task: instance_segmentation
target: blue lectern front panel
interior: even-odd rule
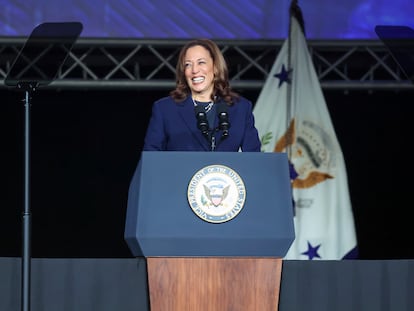
[[[285,255],[294,239],[292,198],[287,158],[283,153],[187,152],[143,152],[138,166],[130,186],[125,234],[125,238],[134,256],[198,256],[202,257],[211,256],[281,257]],[[244,207],[232,220],[220,223],[212,223],[201,218],[190,207],[187,195],[188,186],[195,173],[209,165],[223,165],[235,171],[243,181],[245,189]]]

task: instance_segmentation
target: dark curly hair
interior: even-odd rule
[[[171,97],[177,102],[183,101],[191,92],[185,77],[185,56],[188,49],[195,46],[202,46],[209,52],[213,60],[214,70],[215,74],[214,79],[214,88],[211,99],[213,102],[216,96],[223,99],[227,103],[231,105],[238,99],[239,95],[234,91],[231,88],[228,77],[228,67],[223,55],[216,43],[208,39],[195,39],[184,45],[180,51],[177,62],[176,69],[176,88],[170,92]]]

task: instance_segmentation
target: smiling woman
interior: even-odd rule
[[[216,74],[214,68],[213,58],[211,56],[208,50],[198,44],[189,48],[188,49],[185,56],[184,72],[187,84],[191,91],[191,94],[194,101],[209,102],[213,100],[212,96],[214,89],[213,81]]]
[[[152,114],[145,138],[144,151],[238,151],[259,152],[261,145],[255,125],[252,110],[253,106],[251,102],[233,91],[229,82],[227,65],[221,52],[216,43],[208,39],[197,39],[189,42],[183,46],[179,54],[176,67],[176,88],[170,92],[170,96],[159,99],[153,105]]]
[[[215,39],[279,39],[287,37],[289,0],[240,0],[236,1],[166,0],[141,1],[137,0],[92,0],[88,1],[78,0],[67,1],[31,0],[0,0],[0,33],[4,36],[27,36],[37,24],[49,21],[80,21],[85,27],[83,37],[140,38],[155,38],[176,39],[204,37]],[[300,1],[307,23],[307,36],[311,39],[375,39],[374,27],[378,24],[395,23],[414,27],[412,16],[414,2],[405,0],[353,0],[343,1],[339,4],[332,5],[330,1],[322,0]]]

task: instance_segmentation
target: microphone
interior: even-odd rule
[[[223,102],[222,102],[217,105],[217,113],[219,120],[219,124],[218,129],[222,131],[222,135],[221,139],[224,139],[228,137],[229,135],[229,131],[230,125],[228,117],[227,106],[227,104]]]
[[[209,126],[206,114],[203,107],[199,106],[195,106],[195,113],[197,121],[197,126],[199,130],[200,128],[201,133],[209,140]]]

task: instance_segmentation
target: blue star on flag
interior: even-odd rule
[[[289,84],[291,83],[290,74],[292,73],[292,69],[286,70],[284,63],[280,72],[274,75],[275,77],[279,79],[279,83],[278,87],[280,88],[284,81],[285,82]]]
[[[319,258],[321,258],[319,254],[318,253],[318,249],[320,248],[321,244],[320,244],[316,246],[315,247],[310,244],[308,240],[307,245],[308,243],[308,250],[305,252],[301,253],[302,255],[306,255],[310,258],[308,259],[311,260],[316,257]]]

